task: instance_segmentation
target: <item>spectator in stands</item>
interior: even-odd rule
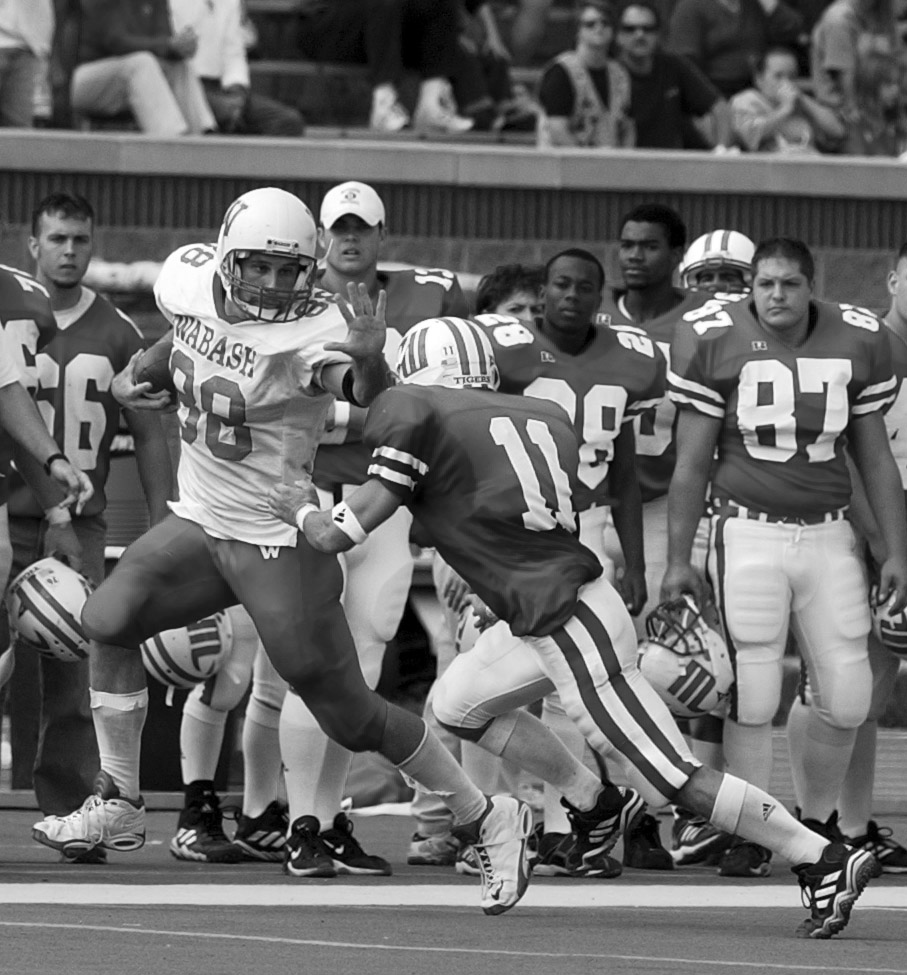
[[[416,71],[422,79],[412,121],[415,128],[454,134],[472,129],[472,121],[458,114],[450,83],[456,64],[460,7],[458,0],[299,0],[302,16],[299,37],[302,55],[313,60],[367,64],[373,89],[369,126],[376,131],[397,132],[410,124],[410,114],[400,100],[399,86],[405,70]]]
[[[197,37],[189,28],[177,34],[172,29],[166,0],[82,0],[81,36],[78,51],[78,64],[72,75],[71,94],[73,113],[92,116],[115,116],[130,110],[140,130],[155,137],[170,137],[214,131],[216,124],[200,81],[192,69],[191,60],[197,49]]]
[[[35,93],[40,71],[50,53],[54,27],[54,13],[52,0],[3,0],[0,4],[0,127],[32,127]]]
[[[819,103],[797,84],[797,58],[793,49],[771,46],[758,61],[754,75],[754,86],[735,95],[731,103],[736,134],[744,148],[753,152],[776,152],[790,154],[815,154],[821,151],[834,151],[840,147],[845,134],[844,126],[839,116],[830,108]]]
[[[635,144],[634,126],[630,117],[631,95],[630,78],[625,68],[609,55],[614,35],[614,17],[611,5],[603,0],[581,0],[577,5],[577,42],[574,50],[562,53],[546,66],[539,88],[539,101],[542,109],[538,125],[538,145],[543,146],[628,147]]]
[[[793,46],[797,43],[802,23],[801,15],[782,0],[677,0],[669,25],[669,48],[676,53],[689,57],[728,99],[751,84],[753,65],[770,45],[780,44]]]
[[[636,130],[636,147],[641,148],[681,149],[693,147],[685,137],[694,119],[701,120],[702,128],[711,135],[708,142],[716,151],[727,151],[734,143],[729,106],[718,90],[692,62],[681,56],[662,50],[659,39],[660,16],[652,0],[632,0],[622,8],[617,24],[616,47],[619,61],[628,71],[631,81],[631,114]]]
[[[862,54],[870,56],[874,62],[881,55],[894,55],[897,50],[895,19],[890,0],[834,0],[821,16],[812,33],[811,60],[811,77],[815,96],[818,101],[838,111],[847,125],[857,124],[862,109],[857,103],[857,74]],[[873,78],[881,64],[873,63],[863,79]]]
[[[867,37],[861,41],[855,80],[853,116],[846,119],[846,136],[843,152],[856,155],[897,156],[905,149],[905,123],[900,82],[900,68],[896,55],[873,42],[875,38]]]
[[[220,132],[237,134],[279,136],[301,136],[304,130],[303,118],[297,109],[251,91],[249,69],[241,23],[242,14],[240,0],[171,0],[171,15],[174,29],[178,34],[190,30],[197,36],[198,46],[190,64],[201,81]]]

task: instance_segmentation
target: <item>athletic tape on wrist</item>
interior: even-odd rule
[[[313,512],[317,513],[320,509],[315,505],[311,503],[308,503],[301,506],[297,511],[295,517],[295,522],[297,527],[300,532],[304,532],[303,524],[306,517],[309,513]]]
[[[360,544],[367,538],[367,534],[354,513],[347,503],[343,501],[334,506],[331,511],[332,522],[356,544]]]

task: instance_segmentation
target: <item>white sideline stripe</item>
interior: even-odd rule
[[[672,956],[629,955],[612,953],[523,951],[503,948],[442,947],[406,944],[345,942],[262,935],[219,933],[204,931],[175,930],[106,925],[85,925],[68,923],[0,921],[0,928],[55,930],[114,934],[122,936],[181,938],[199,941],[239,941],[265,945],[285,945],[371,952],[415,952],[423,956],[427,954],[461,955],[518,958],[542,958],[560,961],[583,959],[600,962],[624,962],[669,965],[671,971],[682,966],[691,966],[696,974],[711,967],[725,970],[734,968],[761,973],[776,971],[785,975],[795,972],[814,972],[823,975],[846,975],[851,972],[860,975],[905,975],[907,970],[830,964],[825,962],[815,965],[722,959],[687,958]]]
[[[396,884],[361,885],[348,883],[251,885],[247,884],[145,884],[35,883],[0,884],[0,904],[53,904],[95,906],[133,905],[254,906],[368,907],[415,906],[479,907],[478,880],[475,885],[422,884],[418,885]],[[675,910],[709,908],[791,908],[802,910],[798,888],[792,884],[748,886],[713,885],[699,886],[638,885],[618,883],[611,885],[564,885],[537,884],[529,888],[518,908],[610,908],[633,907]],[[866,889],[857,908],[869,907],[907,910],[907,887]]]

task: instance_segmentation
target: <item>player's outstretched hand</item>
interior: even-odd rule
[[[348,306],[343,300],[338,300],[338,307],[346,322],[348,329],[346,341],[325,343],[324,349],[331,351],[342,351],[355,360],[382,356],[385,342],[386,325],[385,321],[386,291],[380,290],[374,307],[366,285],[349,282],[347,288],[349,302]]]
[[[271,488],[268,497],[268,503],[271,511],[277,518],[296,528],[296,515],[300,508],[307,504],[319,505],[317,491],[310,480],[300,480],[290,484],[278,483]]]
[[[901,612],[907,605],[907,560],[901,556],[890,556],[882,564],[879,570],[879,579],[877,599],[879,604],[889,603],[888,610],[893,615]]]
[[[94,490],[92,483],[86,474],[63,457],[59,457],[52,462],[49,469],[50,476],[65,491],[65,498],[58,504],[62,508],[73,506],[76,514],[80,513],[89,499],[93,496]]]
[[[660,600],[665,601],[679,598],[686,594],[691,595],[699,607],[706,603],[706,595],[702,578],[690,563],[669,565],[662,580],[660,595]]]
[[[114,377],[111,384],[111,392],[119,404],[125,408],[135,410],[154,410],[158,411],[175,409],[171,394],[167,389],[152,393],[152,384],[148,382],[137,382],[135,376],[135,367],[144,351],[140,350],[134,354],[123,370]]]

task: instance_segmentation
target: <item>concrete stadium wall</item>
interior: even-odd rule
[[[0,147],[0,261],[28,266],[26,244],[31,208],[43,194],[65,185],[84,193],[97,205],[100,226],[98,255],[110,261],[160,260],[179,243],[211,237],[227,204],[238,194],[257,185],[281,185],[316,205],[327,188],[346,178],[360,178],[373,184],[384,197],[390,217],[386,258],[480,273],[502,261],[540,261],[562,246],[584,245],[602,254],[613,276],[613,242],[622,213],[640,202],[661,201],[680,210],[692,237],[715,227],[734,227],[756,238],[782,233],[801,237],[813,247],[818,258],[820,294],[875,306],[885,304],[884,279],[892,254],[907,236],[907,172],[896,160],[848,158],[793,159],[764,156],[718,157],[700,153],[546,151],[503,145],[454,145],[436,142],[294,141],[216,137],[158,141],[132,133],[4,132]]]

